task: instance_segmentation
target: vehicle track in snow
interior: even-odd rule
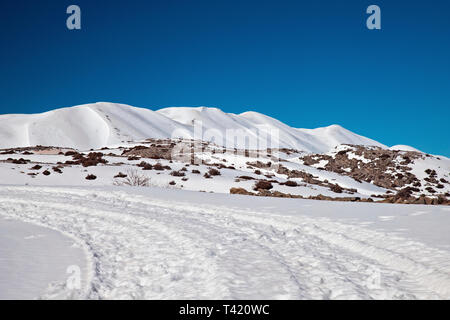
[[[335,222],[329,219],[300,216],[293,217],[254,212],[249,208],[240,209],[217,206],[153,199],[122,190],[113,192],[93,189],[2,187],[0,191],[0,214],[13,218],[49,227],[69,235],[84,243],[91,262],[90,286],[75,297],[99,299],[308,299],[379,299],[450,298],[450,255],[446,252],[428,247],[423,244],[354,225]]]

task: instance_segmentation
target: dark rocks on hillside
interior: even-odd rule
[[[421,153],[409,151],[400,153],[399,151],[386,150],[376,147],[369,147],[349,145],[349,149],[337,152],[334,156],[321,154],[307,155],[300,158],[305,165],[312,165],[326,160],[325,170],[349,176],[359,182],[365,181],[387,189],[397,189],[414,183],[418,181],[417,177],[409,172],[411,169],[406,165],[423,156]],[[357,157],[350,155],[355,154]],[[401,161],[399,166],[398,161]]]
[[[295,181],[289,180],[287,181],[283,184],[289,187],[294,187],[298,186],[298,183]]]
[[[219,176],[221,175],[220,171],[214,168],[211,168],[208,172],[209,175],[212,176]]]
[[[185,175],[185,173],[181,171],[173,171],[169,174],[172,176],[179,177],[184,177]]]
[[[130,149],[127,149],[122,152],[122,156],[141,157],[153,159],[157,159],[172,160],[172,153],[173,149],[176,144],[174,143],[168,143],[164,145],[160,144],[153,144],[149,146],[137,146]]]
[[[248,191],[243,188],[231,188],[230,190],[230,194],[234,194],[247,195],[254,195],[252,196],[257,195],[253,193]]]
[[[259,180],[255,185],[253,189],[256,191],[259,190],[269,190],[273,188],[273,186],[271,182],[263,180]]]
[[[30,162],[30,160],[24,159],[23,158],[17,159],[13,159],[9,158],[8,161],[10,161],[14,164],[26,164]]]
[[[335,184],[331,186],[330,189],[332,191],[336,193],[341,193],[343,192],[343,188],[338,185],[339,184]]]
[[[118,173],[118,174],[113,177],[116,178],[126,178],[127,176],[127,175],[121,172]]]
[[[139,160],[142,158],[138,156],[130,156],[126,159],[129,161],[134,161]]]
[[[61,174],[63,173],[61,169],[63,167],[59,166],[55,166],[51,168],[53,169],[52,170],[57,173]]]
[[[160,171],[167,170],[171,170],[171,167],[169,166],[164,166],[160,163],[158,163],[154,165],[153,168],[155,170]]]

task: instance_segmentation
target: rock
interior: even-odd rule
[[[234,194],[247,195],[256,195],[253,193],[248,191],[243,188],[231,188],[230,190],[230,194]]]
[[[263,180],[259,180],[255,185],[253,189],[256,191],[259,190],[269,190],[273,188],[272,182],[271,184],[270,182]]]

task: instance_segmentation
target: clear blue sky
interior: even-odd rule
[[[100,101],[117,102],[154,109],[170,106],[212,106],[236,113],[252,110],[272,116],[292,126],[309,128],[337,124],[386,144],[409,144],[426,152],[450,156],[449,130],[450,102],[450,1],[444,1],[290,1],[210,0],[206,1],[144,0],[111,1],[99,0],[42,0],[38,1],[2,0],[0,6],[0,113],[35,113],[61,107]],[[365,27],[366,9],[369,4],[378,4],[382,11],[382,31],[370,31]],[[69,31],[66,27],[66,7],[77,3],[82,9],[82,31]]]

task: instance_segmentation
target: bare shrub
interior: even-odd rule
[[[126,177],[121,179],[122,180],[115,179],[113,183],[114,185],[119,186],[137,186],[146,187],[150,186],[150,178],[145,175],[140,173],[137,169],[126,170]]]

